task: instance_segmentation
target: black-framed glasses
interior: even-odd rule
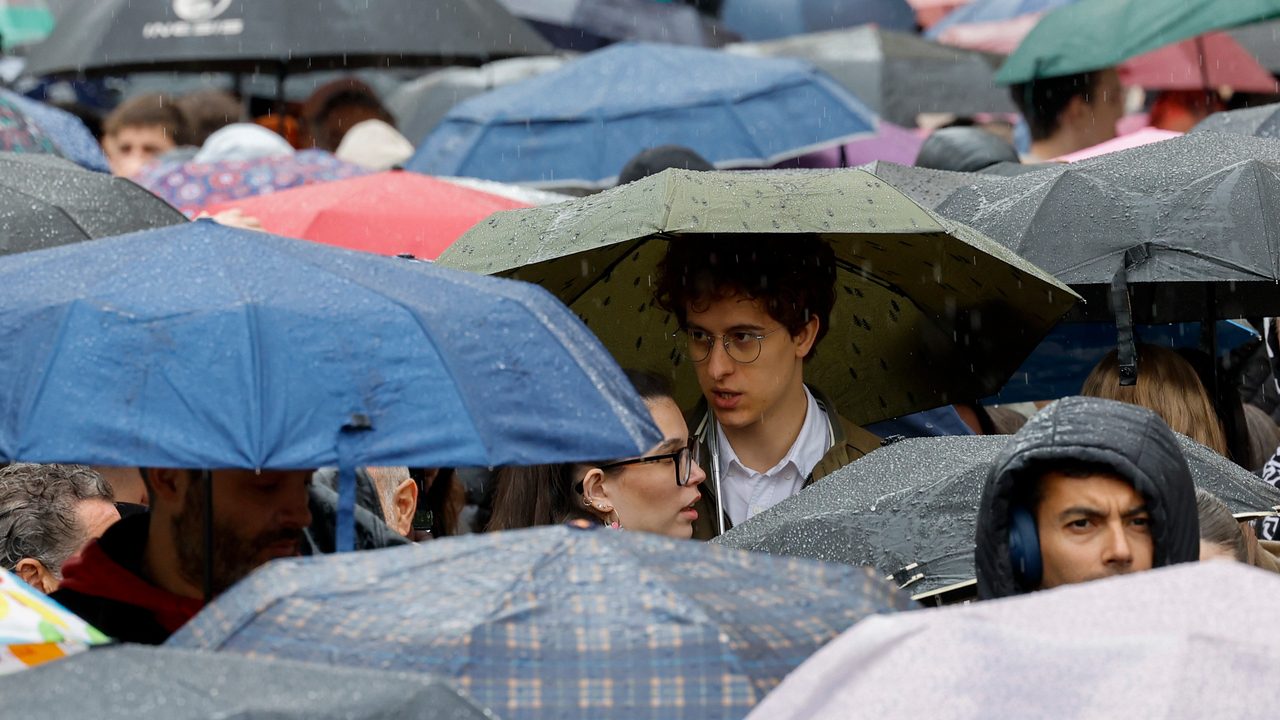
[[[677,486],[686,486],[691,478],[693,465],[700,462],[700,446],[696,439],[690,438],[685,446],[674,452],[646,456],[599,465],[600,470],[604,470],[631,465],[671,461],[675,469]]]
[[[708,358],[716,341],[722,344],[728,356],[736,362],[746,364],[754,362],[761,355],[763,340],[785,328],[781,326],[764,334],[748,331],[737,331],[718,335],[696,328],[683,329],[676,334],[683,335],[684,355],[694,362],[702,362]]]

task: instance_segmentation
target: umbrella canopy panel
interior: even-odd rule
[[[0,255],[44,248],[114,235],[184,223],[187,219],[171,206],[130,181],[86,170],[68,161],[45,155],[0,153]]]
[[[918,114],[943,112],[964,115],[1017,112],[1006,88],[995,84],[996,56],[939,45],[912,35],[865,25],[859,28],[792,37],[769,42],[731,45],[727,49],[731,52],[772,57],[793,57],[809,61],[832,76],[835,80],[887,120],[905,126],[915,126]]]
[[[794,171],[711,173],[670,170],[604,193],[556,206],[499,213],[478,225],[440,256],[440,264],[527,280],[551,290],[588,322],[605,344],[626,366],[676,368],[679,399],[689,407],[700,395],[691,367],[685,369],[673,336],[677,329],[674,317],[655,308],[653,283],[668,242],[698,242],[700,236],[773,237],[782,244],[801,236],[817,236],[832,244],[837,256],[836,303],[829,332],[806,371],[806,378],[832,396],[843,415],[860,425],[995,392],[1076,298],[1032,265],[966,227],[936,218],[873,176],[860,171]]]
[[[450,0],[425,13],[420,3],[413,0],[383,0],[371,5],[368,0],[198,0],[97,0],[61,18],[50,37],[32,49],[26,71],[32,75],[83,73],[98,74],[153,70],[229,71],[282,70],[301,71],[334,66],[344,67],[431,64],[475,64],[504,57],[550,53],[554,49],[523,22],[510,15],[496,0]]]
[[[23,114],[50,139],[61,155],[87,169],[109,173],[109,167],[101,146],[81,120],[73,114],[52,106],[0,88],[0,100],[7,101]]]
[[[953,436],[903,440],[876,451],[842,469],[799,494],[731,529],[715,542],[742,549],[876,567],[918,595],[974,579],[974,540],[981,495],[992,462],[1010,439],[1004,436]],[[1195,484],[1217,495],[1235,513],[1263,512],[1280,505],[1280,491],[1205,447],[1179,435]]]
[[[1273,140],[1280,140],[1280,102],[1260,106],[1216,113],[1204,119],[1194,128],[1192,132],[1213,132],[1251,136]]]
[[[906,0],[722,0],[720,16],[727,27],[749,41],[768,40],[790,36],[869,24],[905,32],[913,32],[916,24],[915,12]]]
[[[735,37],[690,5],[656,2],[652,0],[499,0],[515,15],[528,21],[555,45],[573,50],[592,50],[613,42],[626,41],[653,42],[704,47],[719,47]]]

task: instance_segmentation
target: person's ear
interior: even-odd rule
[[[808,320],[798,333],[792,336],[792,339],[796,349],[796,357],[801,358],[807,357],[816,341],[821,322],[817,316],[811,315]]]
[[[1071,98],[1061,115],[1062,122],[1059,124],[1069,124],[1073,127],[1078,127],[1082,124],[1088,122],[1092,123],[1092,117],[1095,111],[1093,105],[1087,100],[1083,94],[1077,94]]]
[[[151,496],[149,500],[152,507],[163,504],[168,507],[181,507],[185,497],[185,493],[191,485],[189,472],[184,469],[162,468],[147,468],[148,485]]]
[[[605,475],[603,470],[593,467],[587,472],[582,481],[583,489],[582,496],[588,511],[592,514],[602,518],[609,518],[614,510],[613,502],[609,495],[605,480]]]
[[[408,538],[412,529],[419,496],[417,483],[411,478],[401,482],[393,491],[391,511],[392,509],[392,517],[388,518],[388,523],[394,532]]]
[[[33,588],[47,595],[55,591],[59,584],[53,575],[41,561],[31,558],[22,558],[13,569],[13,573]]]

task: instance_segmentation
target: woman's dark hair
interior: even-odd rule
[[[548,464],[532,466],[512,466],[499,468],[496,472],[496,489],[491,517],[485,529],[489,532],[559,524],[580,518],[598,524],[600,519],[588,512],[583,502],[581,480],[591,468],[609,462],[604,460],[596,462]],[[667,377],[653,372],[637,370],[624,370],[625,374],[641,398],[647,402],[673,398],[672,384]]]
[[[667,254],[658,267],[656,301],[661,308],[674,314],[680,327],[686,327],[688,309],[704,309],[715,301],[739,295],[760,301],[768,315],[785,326],[791,335],[797,335],[813,316],[819,319],[819,330],[808,357],[812,356],[829,328],[829,317],[835,302],[836,261],[834,251],[828,243],[814,236],[783,240],[776,237],[716,236],[710,238],[669,243]]]

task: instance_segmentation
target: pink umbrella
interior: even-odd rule
[[[1054,162],[1075,162],[1105,154],[1128,149],[1180,136],[1184,133],[1147,127],[1134,132],[1123,135],[1091,147],[1080,150],[1054,158]]]
[[[1043,13],[1034,13],[1016,17],[1006,20],[955,25],[943,31],[936,39],[944,44],[970,49],[1006,55],[1012,53],[1039,20]]]
[[[1277,93],[1277,81],[1258,61],[1235,40],[1224,32],[1213,32],[1167,46],[1127,61],[1119,68],[1122,84],[1156,90],[1199,90],[1228,86],[1237,92]]]

